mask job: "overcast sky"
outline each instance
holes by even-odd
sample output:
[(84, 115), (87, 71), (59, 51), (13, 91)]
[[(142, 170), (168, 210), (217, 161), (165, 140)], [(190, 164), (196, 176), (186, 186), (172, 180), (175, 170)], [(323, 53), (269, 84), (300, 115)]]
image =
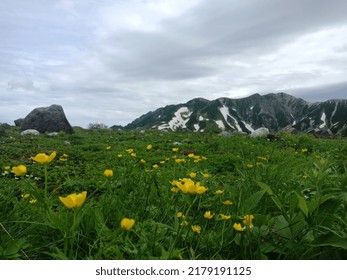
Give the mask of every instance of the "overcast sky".
[(85, 127), (92, 122), (104, 123), (109, 126), (116, 124), (125, 125), (141, 115), (166, 105), (186, 102), (192, 98), (201, 97), (211, 100), (221, 97), (240, 98), (256, 93), (285, 92), (312, 102), (335, 98), (347, 98), (347, 0), (131, 0), (0, 0), (0, 122), (12, 124), (15, 119), (24, 117), (35, 108), (58, 104), (62, 105), (70, 124)]

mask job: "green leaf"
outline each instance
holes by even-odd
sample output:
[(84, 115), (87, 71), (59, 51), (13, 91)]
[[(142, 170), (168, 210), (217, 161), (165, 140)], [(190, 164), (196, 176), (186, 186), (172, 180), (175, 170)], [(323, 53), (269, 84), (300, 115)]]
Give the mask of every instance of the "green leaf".
[(296, 194), (298, 198), (298, 206), (301, 211), (302, 211), (306, 218), (308, 217), (308, 213), (309, 213), (307, 204), (305, 198), (300, 195), (301, 194), (296, 193)]
[(271, 196), (274, 195), (274, 194), (271, 188), (267, 184), (257, 181), (257, 184)]
[(283, 206), (281, 202), (278, 197), (278, 196), (275, 195), (270, 187), (264, 183), (257, 181), (257, 183), (261, 188), (267, 192), (273, 201), (280, 211), (284, 212), (283, 210)]
[(287, 239), (291, 239), (292, 238), (292, 234), (290, 228), (290, 226), (288, 222), (284, 217), (283, 215), (279, 216), (278, 216), (275, 222), (275, 229), (276, 233), (282, 237)]
[(317, 241), (317, 243), (312, 246), (318, 247), (323, 246), (331, 246), (347, 250), (347, 238), (345, 237), (341, 237), (335, 234), (331, 233), (330, 233), (322, 237), (320, 237)]
[(257, 207), (258, 204), (261, 199), (265, 193), (267, 191), (263, 190), (255, 193), (248, 198), (244, 201), (244, 212), (246, 213), (250, 213), (250, 211)]

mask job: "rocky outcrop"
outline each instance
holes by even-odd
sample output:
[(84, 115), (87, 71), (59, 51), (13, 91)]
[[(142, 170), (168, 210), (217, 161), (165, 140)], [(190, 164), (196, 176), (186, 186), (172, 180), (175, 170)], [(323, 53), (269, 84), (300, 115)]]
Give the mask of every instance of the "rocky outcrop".
[(20, 123), (21, 131), (24, 131), (28, 129), (35, 129), (41, 133), (50, 132), (54, 132), (63, 131), (67, 133), (73, 133), (73, 130), (67, 119), (63, 110), (62, 106), (58, 105), (52, 105), (48, 107), (37, 108), (30, 112)]

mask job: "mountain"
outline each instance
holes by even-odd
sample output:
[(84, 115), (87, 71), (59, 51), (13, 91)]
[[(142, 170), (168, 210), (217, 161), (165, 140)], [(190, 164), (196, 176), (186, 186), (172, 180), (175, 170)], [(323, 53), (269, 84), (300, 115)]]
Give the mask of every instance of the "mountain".
[(201, 98), (195, 98), (183, 104), (169, 105), (147, 113), (125, 126), (126, 129), (144, 129), (205, 131), (209, 129), (234, 131), (251, 134), (255, 129), (262, 127), (267, 127), (270, 131), (275, 132), (283, 129), (293, 128), (299, 131), (319, 133), (325, 131), (340, 135), (347, 136), (347, 100), (330, 100), (323, 102), (310, 103), (302, 99), (294, 97), (285, 93), (272, 93), (264, 95), (255, 94), (248, 97), (237, 99), (221, 98), (211, 101)]

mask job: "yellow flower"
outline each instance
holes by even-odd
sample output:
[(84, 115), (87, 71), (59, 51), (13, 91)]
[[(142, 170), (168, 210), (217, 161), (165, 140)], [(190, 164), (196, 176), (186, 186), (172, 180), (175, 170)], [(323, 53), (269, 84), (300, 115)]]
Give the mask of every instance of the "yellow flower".
[(106, 169), (103, 174), (105, 177), (109, 178), (113, 176), (113, 171), (110, 169)]
[(149, 150), (153, 149), (152, 148), (152, 145), (150, 144), (148, 145), (147, 145), (146, 149)]
[(267, 161), (268, 160), (267, 157), (261, 156), (256, 157), (260, 160)]
[(13, 173), (17, 176), (23, 176), (27, 173), (27, 169), (26, 166), (22, 165), (20, 165), (12, 167), (12, 169)]
[(154, 164), (152, 167), (156, 169), (157, 168), (159, 168), (158, 164)]
[(182, 223), (180, 225), (183, 227), (188, 225), (189, 223), (186, 221), (182, 221)]
[(204, 193), (209, 189), (203, 186), (199, 186), (201, 185), (197, 186), (196, 185), (196, 190), (194, 191), (198, 194), (202, 194)]
[(122, 158), (124, 156), (122, 154), (118, 154), (117, 156), (118, 158)]
[(38, 163), (43, 164), (47, 164), (51, 162), (56, 156), (56, 152), (55, 151), (50, 154), (51, 155), (47, 155), (44, 153), (39, 153), (34, 157), (31, 158)]
[(194, 158), (195, 157), (194, 153), (189, 153), (191, 154), (188, 154), (189, 159), (190, 158)]
[(131, 153), (132, 158), (133, 157), (136, 157), (136, 153)]
[(204, 176), (202, 177), (206, 178), (206, 179), (210, 177), (210, 175), (206, 173), (202, 175)]
[(133, 153), (133, 149), (126, 149), (126, 152), (130, 153), (129, 154)]
[(204, 213), (204, 217), (207, 219), (212, 219), (214, 215), (215, 214), (211, 214), (211, 211), (207, 211)]
[(254, 217), (253, 215), (245, 215), (244, 217), (243, 224), (247, 226), (248, 224), (249, 228), (253, 228), (252, 219), (253, 221)]
[(304, 148), (302, 149), (301, 150), (302, 153), (307, 153), (308, 151), (308, 149), (306, 148)]
[(197, 225), (192, 225), (191, 227), (193, 231), (199, 234), (201, 233), (201, 227)]
[(10, 166), (6, 166), (3, 168), (7, 171), (11, 169), (11, 167)]
[(240, 223), (234, 223), (233, 228), (237, 231), (243, 231), (247, 228), (246, 227), (242, 227)]
[(37, 203), (37, 199), (33, 199), (29, 201), (30, 204), (34, 204)]
[(183, 217), (183, 213), (181, 212), (177, 212), (176, 216), (178, 217), (176, 218), (180, 218)]
[(59, 199), (64, 205), (65, 206), (70, 209), (73, 208), (80, 208), (84, 203), (86, 199), (87, 193), (87, 191), (84, 191), (78, 194), (74, 193), (69, 195), (65, 197), (59, 197)]
[(23, 194), (20, 196), (24, 199), (28, 198), (30, 195), (31, 194)]
[(180, 149), (178, 148), (172, 148), (173, 153), (174, 152), (176, 152)]
[[(208, 189), (205, 187), (200, 185), (200, 182), (195, 183), (191, 178), (184, 178), (180, 181), (174, 180), (170, 183), (174, 186), (178, 188), (184, 193), (198, 194), (202, 194), (206, 192)], [(173, 191), (173, 187), (171, 190)]]
[(188, 175), (192, 178), (195, 178), (196, 177), (196, 173), (192, 172)]
[(129, 231), (134, 225), (135, 224), (135, 220), (134, 219), (124, 218), (123, 218), (120, 223), (120, 227), (124, 230), (125, 230)]
[(113, 148), (111, 146), (107, 146), (106, 149), (107, 150), (111, 150)]
[(253, 164), (247, 164), (246, 167), (250, 169), (253, 168)]
[(229, 200), (228, 200), (221, 202), (225, 205), (229, 206), (233, 204), (233, 202)]
[(175, 187), (172, 187), (170, 190), (175, 193), (179, 192), (179, 188)]
[(207, 160), (207, 157), (203, 156), (200, 158), (203, 160)]
[(146, 163), (146, 160), (142, 159), (140, 161), (141, 165), (142, 164)]
[(220, 195), (224, 193), (224, 190), (216, 190), (215, 193), (216, 195)]
[(231, 216), (229, 215), (220, 214), (220, 216), (223, 220), (227, 220), (231, 218)]
[(68, 155), (64, 153), (63, 155), (59, 157), (59, 160), (62, 161), (67, 161)]

